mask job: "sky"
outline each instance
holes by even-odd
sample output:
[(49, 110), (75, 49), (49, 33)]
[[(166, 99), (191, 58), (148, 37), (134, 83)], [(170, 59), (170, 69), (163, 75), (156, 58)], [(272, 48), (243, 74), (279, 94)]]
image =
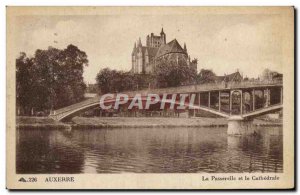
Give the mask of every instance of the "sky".
[(284, 26), (280, 22), (280, 15), (228, 14), (224, 15), (220, 14), (197, 15), (193, 14), (189, 15), (137, 15), (129, 14), (127, 15), (118, 15), (54, 16), (23, 16), (18, 18), (16, 26), (18, 33), (16, 37), (17, 41), (17, 46), (14, 54), (17, 58), (20, 52), (24, 52), (29, 56), (33, 56), (36, 49), (46, 49), (50, 46), (62, 49), (66, 48), (70, 44), (76, 45), (81, 50), (85, 51), (88, 57), (89, 65), (84, 70), (84, 80), (88, 83), (95, 83), (96, 74), (103, 68), (107, 67), (120, 70), (129, 71), (131, 68), (131, 53), (135, 42), (140, 36), (143, 44), (145, 46), (146, 36), (152, 32), (158, 36), (163, 26), (168, 42), (176, 38), (181, 45), (186, 44), (188, 52), (192, 59), (198, 58), (198, 71), (203, 68), (207, 69), (211, 69), (218, 75), (230, 74), (237, 70), (241, 72), (243, 76), (253, 77), (257, 78), (265, 68), (281, 72), (284, 66), (281, 61), (282, 57), (282, 35), (279, 29)]

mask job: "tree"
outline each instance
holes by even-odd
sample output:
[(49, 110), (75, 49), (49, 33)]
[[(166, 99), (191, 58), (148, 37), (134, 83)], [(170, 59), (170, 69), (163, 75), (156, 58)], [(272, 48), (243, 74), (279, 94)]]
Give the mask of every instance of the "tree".
[(57, 99), (56, 96), (55, 89), (57, 86), (61, 86), (61, 83), (58, 83), (56, 79), (59, 72), (60, 68), (58, 60), (60, 52), (57, 48), (50, 47), (46, 50), (36, 50), (34, 58), (33, 57), (35, 70), (34, 77), (34, 93), (32, 101), (36, 103), (34, 109), (41, 111), (50, 109), (54, 109), (56, 104), (55, 100)]
[(33, 64), (34, 64), (32, 59), (28, 58), (25, 53), (22, 52), (18, 58), (16, 60), (16, 101), (18, 112), (20, 112), (23, 114), (29, 115), (34, 104), (32, 101), (34, 82), (34, 74), (35, 72)]
[(197, 83), (201, 84), (208, 83), (214, 83), (215, 81), (216, 75), (212, 70), (206, 69), (201, 69), (198, 75), (197, 76)]
[(63, 107), (82, 100), (84, 96), (86, 86), (83, 80), (83, 67), (88, 65), (87, 55), (82, 51), (73, 45), (69, 45), (66, 49), (62, 50), (50, 47), (46, 50), (36, 50), (34, 57), (28, 58), (25, 53), (21, 53), (20, 57), (16, 59), (17, 89), (17, 105), (24, 110), (24, 115), (30, 115), (30, 110), (49, 112), (49, 110)]
[(126, 90), (134, 89), (132, 90), (137, 90), (144, 89), (149, 87), (149, 85), (153, 87), (155, 83), (155, 76), (154, 76), (150, 74), (135, 74), (129, 73), (134, 76), (133, 77), (134, 81), (132, 87), (131, 87)]
[(196, 80), (197, 71), (195, 67), (197, 61), (195, 58), (193, 64), (187, 65), (186, 60), (170, 61), (162, 61), (157, 65), (155, 69), (154, 74), (134, 74), (131, 72), (126, 72), (114, 70), (107, 68), (101, 69), (97, 75), (96, 81), (100, 94), (120, 92), (123, 91), (131, 91), (145, 89), (149, 87), (173, 87), (183, 85), (194, 84)]
[(156, 86), (159, 87), (174, 87), (182, 85), (194, 84), (196, 79), (197, 71), (192, 67), (188, 65), (185, 61), (181, 60), (177, 61), (179, 62), (174, 61), (162, 60), (156, 67), (154, 73), (156, 81)]
[(149, 83), (153, 83), (153, 77), (152, 75), (142, 74), (134, 74), (131, 72), (125, 72), (116, 70), (112, 70), (108, 68), (105, 68), (100, 70), (96, 77), (96, 83), (98, 87), (99, 94), (112, 93), (124, 91), (130, 91), (144, 89), (148, 87)]
[(117, 76), (117, 71), (109, 69), (110, 68), (107, 68), (100, 70), (96, 77), (96, 81), (98, 86), (99, 92), (100, 94), (104, 94), (110, 92), (112, 92), (115, 86), (114, 85), (114, 80), (118, 75)]
[(70, 104), (76, 102), (77, 102), (83, 99), (86, 88), (86, 84), (84, 83), (83, 76), (83, 70), (84, 66), (88, 66), (88, 61), (87, 56), (85, 52), (80, 50), (75, 46), (73, 45), (69, 45), (68, 47), (60, 52), (59, 58), (59, 62), (60, 66), (62, 69), (60, 77), (61, 81), (66, 85), (69, 85), (74, 95), (74, 100), (71, 101)]

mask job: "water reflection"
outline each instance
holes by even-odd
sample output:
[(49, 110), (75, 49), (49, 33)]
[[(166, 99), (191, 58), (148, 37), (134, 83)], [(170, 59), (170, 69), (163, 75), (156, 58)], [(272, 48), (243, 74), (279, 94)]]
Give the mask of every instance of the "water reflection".
[(262, 135), (242, 137), (227, 136), (226, 132), (226, 128), (176, 128), (172, 129), (166, 128), (113, 129), (91, 130), (56, 131), (34, 130), (28, 131), (22, 130), (18, 130), (17, 144), (17, 173), (120, 173), (125, 172), (148, 173), (165, 173), (228, 172), (282, 172), (282, 135), (274, 132), (282, 132), (282, 129), (277, 127), (261, 129)]

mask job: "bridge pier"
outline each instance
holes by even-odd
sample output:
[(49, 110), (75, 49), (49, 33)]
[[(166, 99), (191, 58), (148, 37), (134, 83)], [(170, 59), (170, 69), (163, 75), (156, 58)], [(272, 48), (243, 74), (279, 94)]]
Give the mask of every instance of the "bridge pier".
[(254, 129), (253, 120), (249, 119), (244, 119), (243, 117), (239, 116), (233, 116), (228, 119), (228, 125), (227, 134), (230, 135), (250, 135), (254, 133)]

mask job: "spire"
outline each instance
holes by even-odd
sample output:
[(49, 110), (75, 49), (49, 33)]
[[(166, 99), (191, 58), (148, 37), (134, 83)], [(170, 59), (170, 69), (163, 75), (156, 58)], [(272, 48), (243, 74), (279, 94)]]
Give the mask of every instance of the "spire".
[(148, 33), (146, 40), (146, 46), (149, 47), (150, 43), (150, 37)]
[(138, 46), (142, 46), (141, 39), (139, 36), (138, 45)]
[(166, 44), (166, 34), (164, 32), (163, 27), (161, 30), (160, 36), (161, 34), (161, 42), (162, 44)]
[(132, 53), (132, 57), (135, 53), (136, 51), (136, 43), (135, 41), (134, 46)]

